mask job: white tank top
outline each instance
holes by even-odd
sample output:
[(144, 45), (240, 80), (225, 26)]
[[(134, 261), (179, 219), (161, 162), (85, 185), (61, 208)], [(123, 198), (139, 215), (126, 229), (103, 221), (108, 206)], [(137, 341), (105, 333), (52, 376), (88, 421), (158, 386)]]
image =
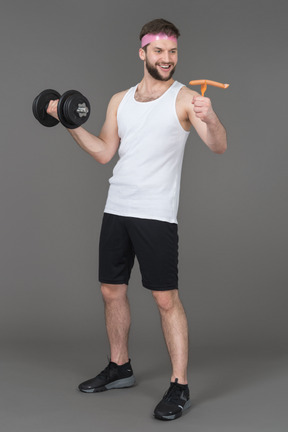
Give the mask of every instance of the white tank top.
[(184, 151), (189, 132), (184, 130), (179, 121), (176, 111), (176, 100), (179, 90), (185, 85), (175, 81), (160, 98), (147, 102), (139, 102), (135, 100), (135, 93), (137, 85), (129, 89), (119, 105), (117, 114), (118, 132), (120, 138), (119, 159), (113, 171), (113, 175), (109, 180), (110, 186), (104, 212), (124, 216), (128, 216), (165, 221), (172, 223), (177, 223), (177, 216), (179, 200), (181, 173)]

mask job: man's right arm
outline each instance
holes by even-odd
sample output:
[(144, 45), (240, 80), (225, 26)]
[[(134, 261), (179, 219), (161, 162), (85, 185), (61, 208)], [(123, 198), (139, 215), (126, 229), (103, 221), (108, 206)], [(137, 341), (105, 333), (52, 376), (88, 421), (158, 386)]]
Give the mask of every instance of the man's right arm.
[[(73, 138), (81, 148), (87, 152), (97, 161), (102, 164), (108, 163), (114, 156), (119, 146), (120, 140), (118, 133), (117, 116), (117, 109), (126, 92), (124, 91), (114, 95), (111, 99), (108, 105), (105, 122), (98, 137), (90, 133), (82, 127), (74, 129), (67, 129)], [(58, 101), (51, 101), (46, 112), (56, 118), (57, 113), (57, 107)]]

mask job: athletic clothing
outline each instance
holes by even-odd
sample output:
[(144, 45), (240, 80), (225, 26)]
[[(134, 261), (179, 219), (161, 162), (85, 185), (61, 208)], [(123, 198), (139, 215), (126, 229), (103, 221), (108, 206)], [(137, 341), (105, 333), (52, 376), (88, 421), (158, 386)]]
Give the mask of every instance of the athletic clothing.
[(104, 213), (102, 223), (99, 247), (99, 280), (101, 283), (114, 284), (128, 284), (131, 272), (134, 262), (135, 254), (139, 263), (143, 286), (149, 289), (160, 291), (165, 290), (178, 289), (178, 225), (174, 223), (130, 217), (116, 215)]
[(176, 111), (176, 99), (180, 90), (184, 85), (175, 81), (159, 99), (148, 102), (139, 102), (134, 99), (137, 86), (130, 88), (119, 105), (117, 115), (118, 131), (121, 142), (119, 148), (119, 159), (113, 171), (113, 175), (109, 180), (110, 186), (104, 212), (112, 214), (177, 223), (177, 215), (179, 200), (181, 173), (184, 151), (189, 132), (184, 130), (179, 121)]

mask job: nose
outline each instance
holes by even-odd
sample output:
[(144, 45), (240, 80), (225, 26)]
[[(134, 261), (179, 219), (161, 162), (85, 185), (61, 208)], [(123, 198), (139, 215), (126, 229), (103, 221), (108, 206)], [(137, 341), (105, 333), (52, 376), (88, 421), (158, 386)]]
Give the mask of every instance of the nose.
[(163, 51), (163, 53), (162, 58), (163, 62), (168, 63), (170, 63), (171, 60), (169, 51)]

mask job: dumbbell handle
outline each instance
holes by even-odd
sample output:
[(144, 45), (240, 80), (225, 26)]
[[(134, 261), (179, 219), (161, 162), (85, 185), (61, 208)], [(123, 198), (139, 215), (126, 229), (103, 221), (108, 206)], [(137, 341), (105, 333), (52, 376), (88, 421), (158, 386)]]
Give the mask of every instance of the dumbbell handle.
[[(81, 104), (81, 107), (79, 103), (77, 110), (76, 111), (76, 112), (83, 115), (87, 115), (89, 113), (89, 109), (86, 105), (85, 103)], [(47, 112), (47, 111), (49, 104), (48, 102), (45, 107), (45, 111)]]
[[(80, 105), (79, 103), (77, 110), (75, 111), (78, 113), (87, 113), (85, 114), (89, 113), (89, 109), (84, 102), (80, 108), (79, 104)], [(45, 109), (47, 111), (49, 104), (50, 103), (46, 104)], [(83, 106), (84, 105), (86, 106)]]

